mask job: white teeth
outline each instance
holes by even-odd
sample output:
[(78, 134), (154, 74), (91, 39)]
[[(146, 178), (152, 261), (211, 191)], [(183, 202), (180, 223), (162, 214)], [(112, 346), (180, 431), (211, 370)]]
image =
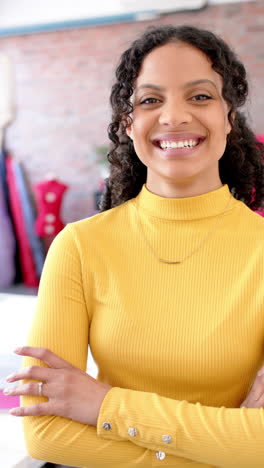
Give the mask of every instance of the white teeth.
[(196, 146), (198, 144), (198, 140), (188, 140), (190, 141), (185, 140), (183, 141), (160, 141), (159, 144), (162, 149), (171, 148), (177, 148), (192, 147)]

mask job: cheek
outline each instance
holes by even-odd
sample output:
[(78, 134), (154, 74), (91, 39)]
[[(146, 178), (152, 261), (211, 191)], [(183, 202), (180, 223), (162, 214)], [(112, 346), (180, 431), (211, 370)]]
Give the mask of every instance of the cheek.
[(212, 138), (213, 141), (215, 137), (218, 140), (225, 140), (227, 135), (230, 131), (231, 128), (229, 122), (227, 114), (224, 113), (222, 108), (217, 110), (219, 111), (216, 111), (207, 116), (204, 116), (203, 124), (204, 126), (207, 130), (209, 134)]
[(133, 115), (133, 131), (134, 135), (145, 139), (149, 137), (150, 139), (151, 132), (152, 134), (157, 121), (157, 117), (155, 113), (152, 111), (144, 111), (146, 112), (140, 111), (135, 111)]
[(135, 119), (133, 123), (132, 130), (133, 139), (136, 144), (139, 145), (145, 144), (147, 140), (148, 130), (148, 128), (145, 121), (140, 119)]

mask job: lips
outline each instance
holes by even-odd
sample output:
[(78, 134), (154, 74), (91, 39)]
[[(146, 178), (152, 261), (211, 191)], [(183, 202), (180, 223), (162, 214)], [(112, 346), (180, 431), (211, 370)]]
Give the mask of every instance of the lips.
[(153, 142), (158, 141), (181, 141), (195, 139), (193, 140), (200, 139), (205, 139), (205, 136), (203, 135), (198, 134), (194, 133), (168, 133), (166, 134), (162, 134), (155, 136), (152, 140)]

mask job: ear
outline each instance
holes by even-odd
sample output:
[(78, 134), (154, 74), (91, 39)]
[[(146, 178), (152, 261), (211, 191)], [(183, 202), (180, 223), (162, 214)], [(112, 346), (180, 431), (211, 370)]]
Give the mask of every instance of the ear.
[(229, 119), (227, 119), (226, 128), (226, 133), (227, 135), (231, 132), (232, 128), (231, 125), (229, 121)]
[(133, 132), (132, 123), (130, 123), (129, 126), (126, 127), (126, 134), (127, 134), (129, 138), (133, 140)]
[[(232, 124), (231, 126), (229, 119), (227, 117), (227, 135), (231, 132), (232, 128)], [(236, 113), (234, 110), (231, 114), (231, 122), (233, 123), (235, 119)]]

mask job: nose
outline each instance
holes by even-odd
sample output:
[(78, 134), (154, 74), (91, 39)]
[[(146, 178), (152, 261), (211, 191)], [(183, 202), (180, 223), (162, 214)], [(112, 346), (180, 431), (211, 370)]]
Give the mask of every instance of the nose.
[(192, 115), (190, 111), (187, 106), (189, 105), (185, 102), (182, 102), (178, 100), (169, 100), (163, 104), (159, 118), (159, 122), (161, 125), (172, 126), (176, 127), (182, 124), (190, 123), (192, 120)]

